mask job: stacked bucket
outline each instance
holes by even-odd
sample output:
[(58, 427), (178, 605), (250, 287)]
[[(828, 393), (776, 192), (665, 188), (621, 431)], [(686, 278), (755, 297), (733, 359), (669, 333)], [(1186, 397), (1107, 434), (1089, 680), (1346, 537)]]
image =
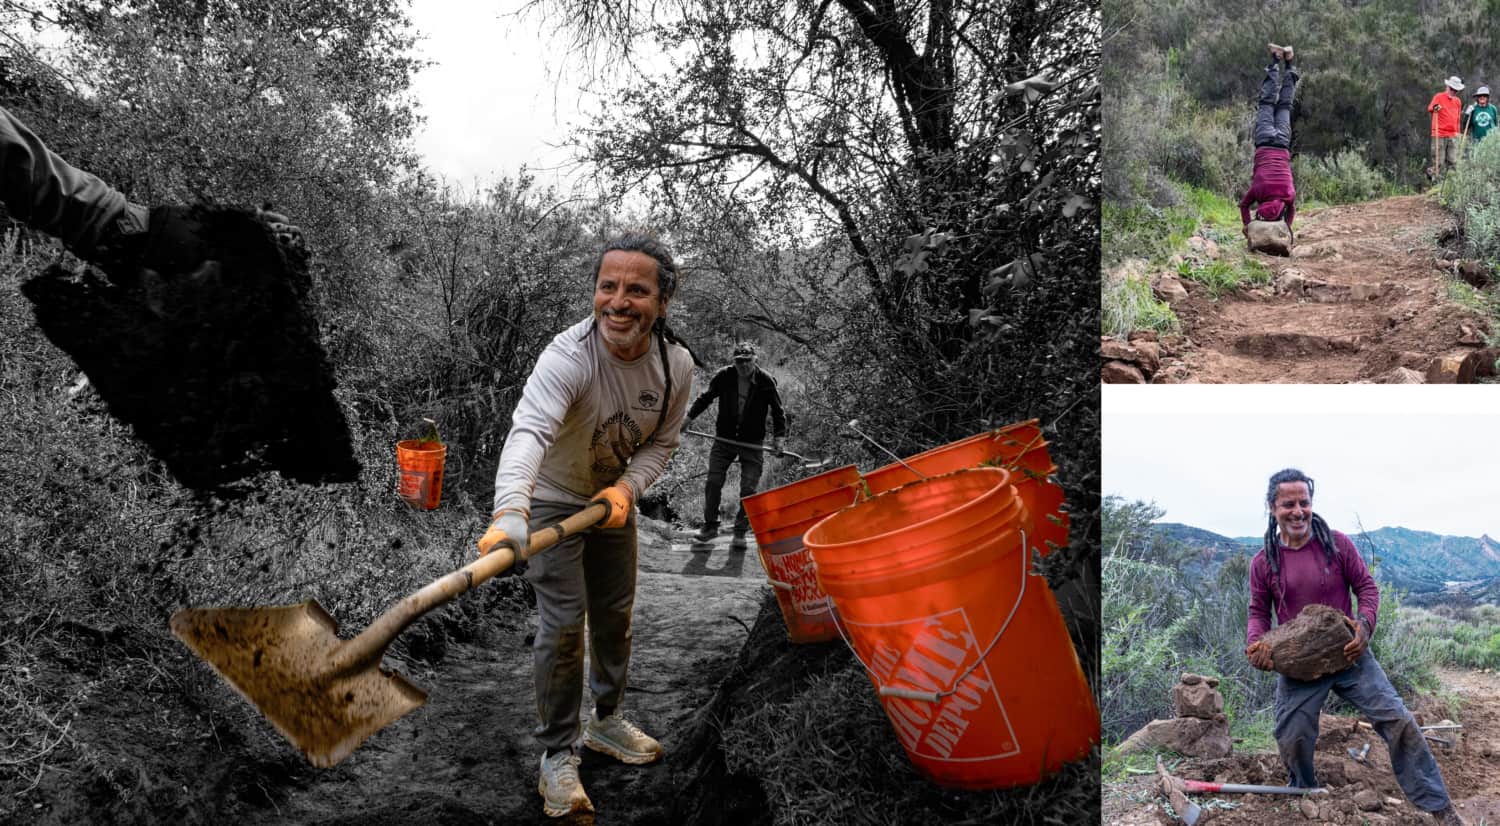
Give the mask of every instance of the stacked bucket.
[(1054, 597), (1043, 578), (1030, 573), (1031, 553), (1066, 544), (1068, 526), (1061, 489), (1047, 478), (1055, 470), (1035, 420), (964, 439), (862, 475), (851, 465), (743, 500), (793, 642), (817, 642), (843, 635), (867, 671), (898, 738), (916, 768), (939, 785), (983, 789), (1031, 784), (1086, 754), (1099, 737), (1099, 715)]

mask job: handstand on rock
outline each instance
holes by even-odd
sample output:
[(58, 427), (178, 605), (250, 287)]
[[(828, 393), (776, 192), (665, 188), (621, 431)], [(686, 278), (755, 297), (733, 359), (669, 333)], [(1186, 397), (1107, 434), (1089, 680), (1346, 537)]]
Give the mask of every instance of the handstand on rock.
[[(1269, 44), (1272, 58), (1266, 69), (1252, 126), (1255, 150), (1252, 183), (1239, 204), (1246, 237), (1252, 249), (1289, 255), (1296, 194), (1290, 163), (1291, 134), (1291, 109), (1296, 85), (1300, 76), (1293, 64), (1293, 48)], [(1285, 223), (1285, 237), (1277, 238), (1281, 233), (1278, 226), (1273, 232), (1261, 232), (1262, 226), (1252, 232), (1250, 211), (1253, 204), (1257, 222)]]

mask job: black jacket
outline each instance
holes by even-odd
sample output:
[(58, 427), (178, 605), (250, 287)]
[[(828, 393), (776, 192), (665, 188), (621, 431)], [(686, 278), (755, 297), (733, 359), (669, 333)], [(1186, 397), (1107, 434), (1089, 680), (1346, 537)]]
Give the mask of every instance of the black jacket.
[(749, 392), (742, 420), (736, 423), (736, 414), (738, 407), (738, 374), (734, 366), (730, 365), (717, 372), (710, 381), (708, 387), (692, 404), (687, 415), (689, 419), (695, 419), (717, 398), (718, 405), (715, 435), (725, 438), (758, 443), (764, 441), (766, 412), (769, 408), (773, 420), (774, 436), (785, 437), (787, 432), (785, 417), (774, 378), (758, 368), (751, 375)]

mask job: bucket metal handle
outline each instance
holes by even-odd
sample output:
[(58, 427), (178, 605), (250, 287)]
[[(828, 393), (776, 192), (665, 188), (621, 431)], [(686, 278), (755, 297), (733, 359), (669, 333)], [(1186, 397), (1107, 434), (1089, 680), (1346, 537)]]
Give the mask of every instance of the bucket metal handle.
[(767, 578), (768, 583), (774, 587), (781, 590), (790, 591), (794, 591), (794, 586), (790, 583), (774, 579)]
[[(976, 660), (954, 679), (952, 685), (944, 691), (927, 691), (881, 685), (877, 691), (878, 696), (916, 700), (936, 704), (956, 692), (957, 688), (988, 656), (1009, 626), (1024, 597), (1027, 579), (1031, 576), (1029, 569), (1031, 552), (1024, 527), (1020, 530), (1022, 541), (1022, 551), (1019, 555), (1022, 561), (1021, 581), (1017, 598), (1006, 618), (990, 642)], [(875, 673), (863, 659), (844, 630), (838, 610), (832, 610), (836, 630), (863, 668), (873, 677)]]

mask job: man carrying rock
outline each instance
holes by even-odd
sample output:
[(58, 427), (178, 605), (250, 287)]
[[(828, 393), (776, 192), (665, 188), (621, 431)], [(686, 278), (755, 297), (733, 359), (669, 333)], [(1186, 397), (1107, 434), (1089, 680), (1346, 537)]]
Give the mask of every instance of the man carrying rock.
[(1294, 49), (1270, 44), (1271, 61), (1266, 68), (1252, 129), (1255, 149), (1252, 183), (1239, 205), (1247, 238), (1251, 219), (1250, 206), (1256, 205), (1255, 215), (1258, 220), (1268, 222), (1283, 221), (1290, 232), (1295, 211), (1296, 194), (1291, 168), (1291, 109), (1299, 72), (1293, 67)]
[[(1283, 469), (1270, 477), (1265, 502), (1270, 517), (1262, 549), (1251, 561), (1246, 655), (1252, 665), (1264, 671), (1276, 668), (1270, 649), (1261, 638), (1270, 628), (1273, 607), (1279, 624), (1288, 623), (1310, 604), (1324, 604), (1340, 610), (1354, 637), (1342, 650), (1349, 665), (1339, 672), (1306, 681), (1278, 674), (1274, 734), (1293, 787), (1316, 788), (1314, 760), (1319, 714), (1330, 689), (1358, 708), (1386, 742), (1396, 779), (1410, 801), (1445, 826), (1462, 826), (1438, 767), (1418, 725), (1367, 648), (1376, 624), (1379, 598), (1378, 587), (1349, 537), (1331, 529), (1312, 509), (1314, 481), (1297, 469)], [(1350, 592), (1358, 599), (1357, 621)]]
[(583, 699), (585, 636), (587, 632), (594, 709), (582, 731), (582, 745), (630, 764), (647, 764), (662, 757), (662, 745), (619, 714), (626, 686), (637, 569), (637, 541), (634, 504), (662, 472), (677, 445), (690, 393), (693, 364), (691, 353), (671, 339), (664, 318), (677, 281), (677, 268), (666, 246), (648, 235), (629, 233), (608, 242), (595, 268), (593, 314), (557, 335), (539, 357), (517, 405), (498, 466), (492, 524), (477, 544), (481, 555), (503, 543), (526, 548), (531, 528), (551, 525), (598, 499), (609, 504), (607, 519), (588, 531), (565, 539), (529, 561), (526, 575), (537, 593), (538, 624), (534, 644), (534, 687), (539, 723), (534, 733), (543, 750), (538, 788), (548, 817), (594, 810), (579, 777), (580, 706)]

